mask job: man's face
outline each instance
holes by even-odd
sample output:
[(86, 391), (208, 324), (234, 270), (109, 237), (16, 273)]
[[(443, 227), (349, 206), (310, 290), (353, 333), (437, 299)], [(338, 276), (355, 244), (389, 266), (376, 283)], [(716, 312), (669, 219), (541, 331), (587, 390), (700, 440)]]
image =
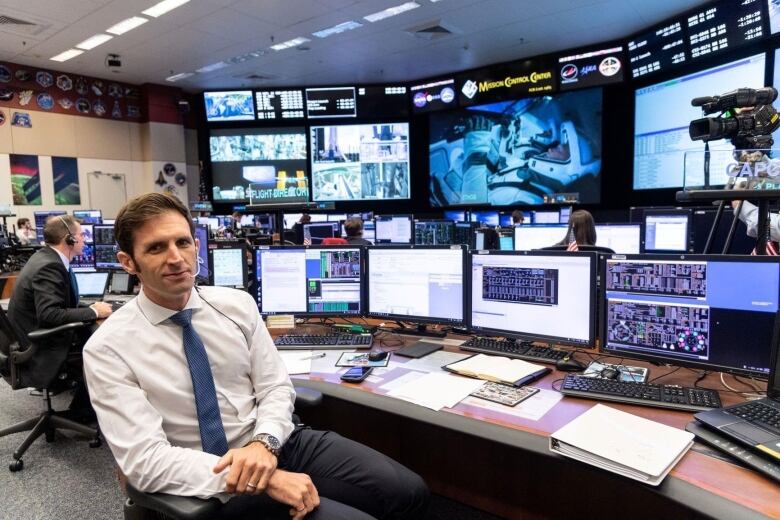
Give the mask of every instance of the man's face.
[(70, 226), (70, 228), (76, 241), (76, 242), (72, 249), (72, 253), (73, 257), (81, 255), (85, 243), (85, 239), (83, 231), (80, 223), (76, 222)]
[(181, 309), (188, 300), (194, 283), (197, 266), (197, 243), (192, 237), (188, 223), (184, 217), (175, 211), (168, 211), (148, 221), (134, 232), (133, 257), (124, 252), (117, 254), (120, 261), (128, 272), (137, 274), (143, 285), (144, 292), (154, 303), (170, 309)]

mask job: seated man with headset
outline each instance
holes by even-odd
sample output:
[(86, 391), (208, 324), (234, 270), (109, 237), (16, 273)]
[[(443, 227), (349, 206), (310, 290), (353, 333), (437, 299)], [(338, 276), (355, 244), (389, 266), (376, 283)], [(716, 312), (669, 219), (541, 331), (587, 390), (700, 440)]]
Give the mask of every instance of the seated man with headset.
[[(20, 337), (24, 337), (34, 329), (51, 328), (71, 322), (90, 321), (108, 316), (112, 313), (111, 305), (100, 302), (88, 307), (78, 308), (78, 287), (69, 262), (83, 251), (84, 241), (80, 224), (72, 215), (50, 216), (44, 224), (44, 241), (46, 246), (34, 253), (24, 266), (15, 284), (8, 308), (8, 317)], [(22, 374), (23, 383), (31, 387), (43, 387), (59, 372), (67, 358), (71, 345), (63, 344), (41, 350), (29, 363), (30, 368)], [(76, 392), (70, 407), (74, 420), (87, 420), (93, 417), (86, 388), (82, 382), (76, 388)], [(81, 366), (68, 367), (69, 374), (80, 380)]]

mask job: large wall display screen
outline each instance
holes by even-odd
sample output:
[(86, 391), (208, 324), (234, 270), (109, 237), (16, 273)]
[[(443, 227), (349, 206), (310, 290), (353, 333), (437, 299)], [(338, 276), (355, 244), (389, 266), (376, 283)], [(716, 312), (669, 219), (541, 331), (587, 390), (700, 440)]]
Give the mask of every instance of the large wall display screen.
[(491, 102), (516, 99), (532, 95), (540, 95), (553, 92), (555, 85), (555, 66), (551, 63), (543, 63), (530, 60), (524, 60), (505, 65), (472, 71), (457, 76), (456, 83), (461, 106), (478, 105)]
[[(689, 125), (691, 121), (702, 117), (701, 108), (691, 106), (691, 99), (698, 97), (720, 95), (741, 87), (759, 88), (764, 85), (765, 55), (760, 54), (636, 90), (635, 95), (634, 170), (633, 189), (678, 188), (684, 185), (686, 162), (686, 152), (693, 154), (700, 151), (703, 160), (704, 142), (690, 140)], [(717, 168), (713, 165), (711, 169), (711, 184), (724, 184), (727, 176), (725, 168)], [(713, 150), (734, 149), (729, 142), (722, 140), (710, 142)], [(688, 158), (689, 175), (693, 174), (692, 165), (693, 155)], [(688, 185), (694, 185), (690, 176)]]
[(355, 87), (336, 87), (334, 88), (309, 88), (305, 90), (307, 112), (307, 116), (312, 119), (319, 118), (341, 118), (346, 117), (353, 118), (357, 115)]
[[(288, 198), (286, 194), (296, 195), (296, 191), (307, 188), (306, 168), (307, 158), (305, 132), (303, 128), (246, 128), (242, 129), (212, 129), (210, 136), (210, 152), (212, 172), (213, 201), (248, 202), (251, 198), (250, 183), (255, 190), (262, 189), (278, 190), (276, 199)], [(296, 200), (309, 198), (307, 193), (291, 197)], [(259, 198), (262, 194), (254, 192), (254, 199)], [(284, 190), (285, 196), (278, 195)]]
[(252, 90), (242, 91), (204, 92), (204, 100), (206, 116), (209, 122), (235, 121), (242, 120), (254, 120), (255, 116)]
[(453, 78), (432, 80), (426, 83), (415, 85), (410, 87), (412, 98), (412, 109), (414, 113), (421, 113), (443, 109), (454, 108), (457, 103), (457, 98), (455, 88), (455, 81)]
[(303, 119), (305, 115), (304, 93), (302, 89), (264, 89), (255, 91), (255, 96), (257, 112), (257, 119), (262, 120), (297, 119)]
[(564, 198), (581, 203), (598, 203), (600, 198), (602, 91), (597, 88), (535, 98), (529, 98), (476, 106), (463, 110), (430, 114), (429, 141), (430, 202), (432, 206), (481, 205), (505, 206), (518, 204), (529, 205), (543, 204)]
[(397, 199), (408, 199), (410, 195), (409, 172), (409, 123), (404, 123), (381, 124), (314, 126), (310, 127), (311, 149), (311, 169), (313, 201)]
[(619, 46), (610, 48), (562, 56), (558, 59), (561, 90), (569, 90), (579, 88), (599, 86), (623, 81), (624, 59), (623, 48)]

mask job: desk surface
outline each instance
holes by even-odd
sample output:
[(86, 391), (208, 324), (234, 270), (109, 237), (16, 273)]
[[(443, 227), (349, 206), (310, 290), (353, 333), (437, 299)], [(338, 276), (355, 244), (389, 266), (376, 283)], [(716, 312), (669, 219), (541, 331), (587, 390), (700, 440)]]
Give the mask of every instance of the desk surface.
[[(538, 421), (524, 419), (490, 409), (460, 404), (451, 409), (446, 408), (438, 412), (387, 396), (380, 386), (401, 374), (391, 372), (378, 384), (367, 380), (358, 385), (340, 382), (339, 374), (313, 372), (307, 375), (295, 375), (296, 384), (316, 389), (327, 395), (415, 420), (460, 432), (465, 432), (483, 439), (552, 457), (561, 457), (550, 452), (547, 445), (549, 435), (600, 401), (565, 396)], [(715, 518), (754, 518), (762, 514), (771, 518), (780, 518), (780, 486), (756, 472), (725, 461), (706, 453), (707, 449), (697, 443), (697, 447), (686, 454), (656, 491), (668, 499)], [(683, 429), (692, 419), (693, 413), (615, 403), (601, 402), (606, 405), (671, 426)], [(667, 373), (659, 382), (692, 386), (696, 376), (692, 370), (650, 366), (639, 362), (631, 362), (635, 365), (648, 366), (652, 379)], [(741, 397), (726, 390), (721, 384), (719, 374), (710, 374), (698, 385), (720, 390), (724, 406), (742, 401)], [(564, 374), (554, 369), (548, 376), (533, 383), (537, 387), (556, 391)], [(726, 382), (734, 388), (749, 390), (743, 383), (725, 374)], [(391, 351), (397, 349), (382, 347), (375, 340), (374, 349)], [(408, 358), (394, 357), (394, 361), (404, 363)], [(445, 347), (450, 351), (459, 351), (457, 347)]]

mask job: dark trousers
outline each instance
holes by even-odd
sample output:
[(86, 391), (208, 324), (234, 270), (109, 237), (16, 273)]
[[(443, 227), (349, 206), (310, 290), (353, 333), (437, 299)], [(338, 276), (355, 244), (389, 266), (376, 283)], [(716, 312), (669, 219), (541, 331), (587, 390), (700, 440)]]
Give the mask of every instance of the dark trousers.
[[(295, 430), (284, 446), (280, 455), (278, 468), (309, 475), (318, 491), (321, 501), (320, 506), (305, 518), (313, 520), (333, 519), (356, 520), (375, 518), (380, 519), (424, 519), (430, 494), (423, 480), (417, 475), (402, 465), (374, 450), (329, 431), (318, 431), (304, 428)], [(265, 495), (234, 497), (222, 507), (220, 519), (289, 519), (289, 506), (275, 502)]]

